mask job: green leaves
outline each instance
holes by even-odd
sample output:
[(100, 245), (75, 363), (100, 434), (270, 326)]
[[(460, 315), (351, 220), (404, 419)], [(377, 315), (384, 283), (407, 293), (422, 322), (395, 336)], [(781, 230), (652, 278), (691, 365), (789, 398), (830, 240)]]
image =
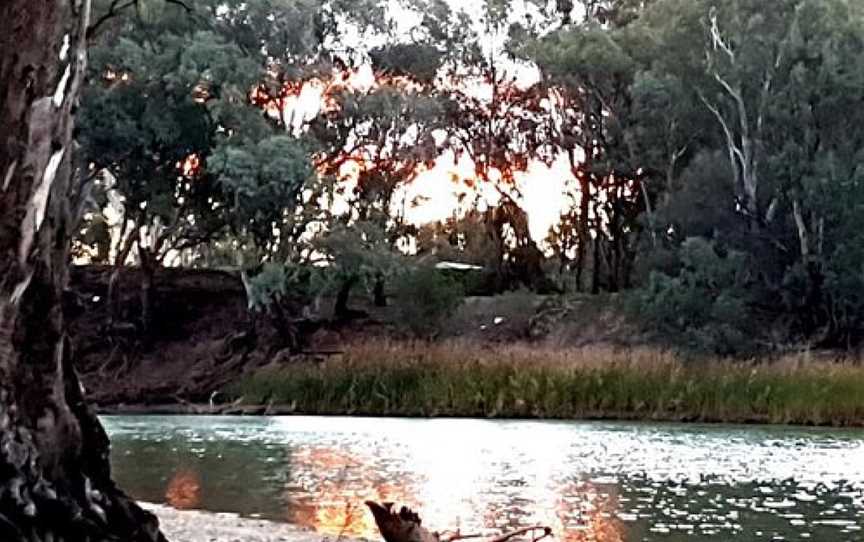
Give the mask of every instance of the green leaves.
[(634, 307), (651, 327), (668, 336), (672, 342), (687, 344), (695, 349), (725, 355), (747, 353), (752, 346), (753, 335), (748, 337), (746, 330), (753, 325), (750, 304), (753, 300), (747, 289), (747, 256), (731, 250), (721, 255), (714, 243), (701, 238), (692, 237), (683, 242), (680, 251), (681, 268), (673, 275), (658, 272), (652, 273), (646, 286), (634, 294)]
[(463, 301), (463, 290), (456, 281), (431, 267), (418, 267), (398, 276), (395, 282), (396, 304), (401, 324), (417, 337), (430, 338), (440, 331), (440, 327), (446, 318), (452, 315)]
[(412, 78), (424, 84), (431, 84), (436, 77), (442, 64), (444, 54), (434, 45), (409, 43), (397, 43), (387, 46), (374, 48), (369, 53), (373, 69), (384, 74)]
[(230, 209), (228, 219), (236, 232), (247, 231), (260, 245), (265, 245), (273, 235), (273, 230), (278, 227), (300, 202), (299, 196), (313, 175), (310, 158), (305, 147), (298, 140), (286, 135), (275, 135), (257, 142), (245, 142), (228, 139), (217, 146), (207, 161), (207, 169), (216, 177)]
[[(310, 43), (270, 41), (270, 51), (283, 47), (276, 58), (265, 55), (264, 43), (289, 26), (311, 19), (322, 9), (318, 2), (234, 1), (206, 1), (196, 4), (193, 14), (167, 6), (164, 1), (140, 2), (140, 14), (116, 21), (122, 32), (104, 33), (102, 41), (92, 48), (91, 77), (93, 83), (87, 90), (80, 125), (84, 158), (98, 169), (109, 169), (116, 180), (112, 187), (125, 201), (125, 216), (132, 228), (151, 227), (157, 217), (162, 229), (158, 258), (163, 258), (174, 247), (191, 247), (216, 240), (229, 228), (237, 235), (250, 235), (263, 246), (272, 241), (279, 226), (293, 212), (304, 184), (312, 177), (311, 159), (305, 146), (283, 132), (276, 122), (251, 103), (248, 95), (254, 86), (278, 74), (279, 63), (288, 57), (303, 62), (316, 53)], [(301, 21), (283, 19), (277, 7), (289, 8)]]

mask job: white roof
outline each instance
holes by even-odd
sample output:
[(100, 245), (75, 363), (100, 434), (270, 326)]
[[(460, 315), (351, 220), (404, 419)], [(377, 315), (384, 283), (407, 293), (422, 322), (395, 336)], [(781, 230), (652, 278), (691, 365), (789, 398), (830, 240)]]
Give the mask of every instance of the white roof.
[(461, 271), (478, 270), (482, 270), (483, 267), (474, 265), (455, 262), (448, 262), (440, 262), (435, 265), (435, 268), (441, 270), (457, 270)]

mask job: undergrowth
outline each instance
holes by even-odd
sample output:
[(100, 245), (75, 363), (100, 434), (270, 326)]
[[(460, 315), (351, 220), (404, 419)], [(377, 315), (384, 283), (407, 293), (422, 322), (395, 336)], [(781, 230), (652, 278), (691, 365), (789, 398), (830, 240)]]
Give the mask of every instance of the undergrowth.
[(627, 419), (851, 426), (864, 426), (864, 368), (857, 362), (810, 362), (804, 357), (792, 357), (769, 363), (684, 360), (669, 352), (646, 349), (589, 348), (560, 350), (512, 345), (493, 347), (454, 342), (445, 344), (370, 342), (352, 346), (344, 356), (320, 364), (300, 363), (264, 369), (232, 385), (227, 392), (247, 404), (288, 405), (296, 413), (402, 416), (450, 416), (571, 419)]

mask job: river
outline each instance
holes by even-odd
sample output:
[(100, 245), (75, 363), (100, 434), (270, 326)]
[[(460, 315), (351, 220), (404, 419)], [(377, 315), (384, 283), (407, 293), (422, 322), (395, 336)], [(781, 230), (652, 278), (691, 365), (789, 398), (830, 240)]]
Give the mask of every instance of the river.
[(294, 523), (327, 534), (378, 538), (370, 515), (361, 504), (367, 499), (396, 501), (414, 506), (432, 529), (484, 533), (536, 524), (550, 525), (560, 541), (577, 542), (728, 540), (744, 541), (775, 540), (864, 541), (864, 432), (791, 428), (626, 423), (310, 417), (105, 416), (103, 420), (113, 442), (112, 459), (116, 480), (137, 499), (185, 508), (227, 512)]

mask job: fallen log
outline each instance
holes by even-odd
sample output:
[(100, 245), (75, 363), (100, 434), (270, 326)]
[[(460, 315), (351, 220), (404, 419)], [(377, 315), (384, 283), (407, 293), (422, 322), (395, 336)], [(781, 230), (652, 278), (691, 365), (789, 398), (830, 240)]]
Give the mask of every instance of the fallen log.
[(433, 532), (422, 526), (422, 521), (418, 514), (404, 506), (397, 511), (393, 507), (393, 503), (385, 502), (380, 504), (373, 501), (366, 501), (365, 503), (372, 513), (379, 531), (386, 542), (452, 542), (468, 539), (484, 539), (483, 542), (507, 542), (513, 538), (537, 532), (542, 533), (532, 537), (530, 542), (536, 542), (552, 535), (551, 527), (544, 526), (533, 526), (520, 529), (491, 538), (477, 534), (462, 534), (458, 531), (445, 536), (438, 532)]

